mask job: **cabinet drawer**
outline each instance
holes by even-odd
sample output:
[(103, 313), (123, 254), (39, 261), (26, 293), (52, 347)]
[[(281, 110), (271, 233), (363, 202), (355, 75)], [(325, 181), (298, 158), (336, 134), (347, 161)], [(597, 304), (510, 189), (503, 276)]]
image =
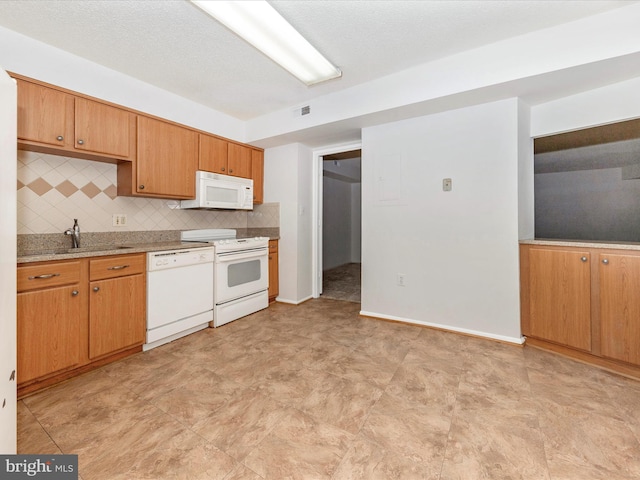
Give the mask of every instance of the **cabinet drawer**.
[(146, 269), (146, 254), (136, 254), (132, 255), (122, 255), (91, 259), (90, 264), (90, 279), (91, 281), (137, 274), (144, 273)]
[(278, 251), (278, 241), (276, 240), (270, 240), (269, 243), (269, 253), (277, 253)]
[(74, 261), (68, 261), (52, 262), (44, 264), (17, 267), (17, 291), (21, 292), (58, 286), (78, 283), (80, 280), (81, 263), (78, 259)]

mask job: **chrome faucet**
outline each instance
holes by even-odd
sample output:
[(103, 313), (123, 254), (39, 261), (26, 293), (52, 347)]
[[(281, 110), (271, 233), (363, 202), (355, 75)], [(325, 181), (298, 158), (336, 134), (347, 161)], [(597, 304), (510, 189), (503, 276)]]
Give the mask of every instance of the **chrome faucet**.
[(72, 236), (73, 248), (79, 248), (80, 246), (80, 228), (78, 224), (78, 219), (74, 219), (74, 223), (73, 227), (67, 229), (64, 233), (66, 235), (70, 235)]

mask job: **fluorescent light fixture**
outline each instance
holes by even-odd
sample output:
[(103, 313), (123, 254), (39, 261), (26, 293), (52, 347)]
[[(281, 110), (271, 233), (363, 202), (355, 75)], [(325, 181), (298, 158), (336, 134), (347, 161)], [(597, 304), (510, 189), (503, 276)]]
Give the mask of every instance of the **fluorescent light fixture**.
[(197, 6), (276, 62), (308, 86), (331, 79), (341, 77), (342, 72), (325, 58), (268, 3), (263, 0), (235, 1), (205, 0), (190, 0)]

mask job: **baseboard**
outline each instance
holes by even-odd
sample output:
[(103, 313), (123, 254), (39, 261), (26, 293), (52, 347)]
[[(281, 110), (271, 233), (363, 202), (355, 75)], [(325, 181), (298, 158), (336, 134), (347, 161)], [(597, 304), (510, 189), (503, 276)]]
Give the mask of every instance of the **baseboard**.
[(361, 310), (359, 315), (363, 316), (382, 319), (423, 326), (451, 332), (489, 339), (512, 344), (523, 345), (525, 341), (525, 337), (512, 337), (500, 335), (479, 331), (446, 325), (394, 316)]
[(275, 300), (276, 301), (282, 303), (290, 304), (294, 305), (298, 305), (307, 301), (313, 298), (313, 296), (309, 296), (299, 300), (292, 300), (283, 298), (278, 296)]

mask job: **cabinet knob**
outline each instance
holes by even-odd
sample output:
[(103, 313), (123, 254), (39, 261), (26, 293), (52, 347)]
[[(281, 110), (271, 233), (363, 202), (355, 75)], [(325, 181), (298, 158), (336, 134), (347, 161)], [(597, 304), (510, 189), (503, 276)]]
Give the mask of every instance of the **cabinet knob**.
[(602, 260), (602, 263), (606, 265), (609, 263), (609, 260), (605, 258), (605, 259)]
[(139, 189), (142, 190), (146, 187), (142, 184), (143, 185), (139, 185)]
[(77, 142), (79, 145), (83, 145), (84, 143), (85, 142), (81, 139), (80, 138)]
[(229, 172), (232, 173), (233, 173), (233, 169), (230, 169)]
[(79, 294), (78, 290), (73, 290), (71, 293), (72, 296), (77, 296)]
[(587, 262), (587, 260), (588, 260), (586, 256), (582, 256), (581, 259), (582, 262)]
[(62, 136), (58, 136), (56, 137), (57, 141), (63, 141), (64, 139), (64, 137)]
[(98, 286), (94, 287), (93, 286), (93, 291), (96, 292), (98, 292), (100, 289), (100, 287), (96, 287)]
[(221, 167), (221, 171), (225, 171), (225, 167)]

